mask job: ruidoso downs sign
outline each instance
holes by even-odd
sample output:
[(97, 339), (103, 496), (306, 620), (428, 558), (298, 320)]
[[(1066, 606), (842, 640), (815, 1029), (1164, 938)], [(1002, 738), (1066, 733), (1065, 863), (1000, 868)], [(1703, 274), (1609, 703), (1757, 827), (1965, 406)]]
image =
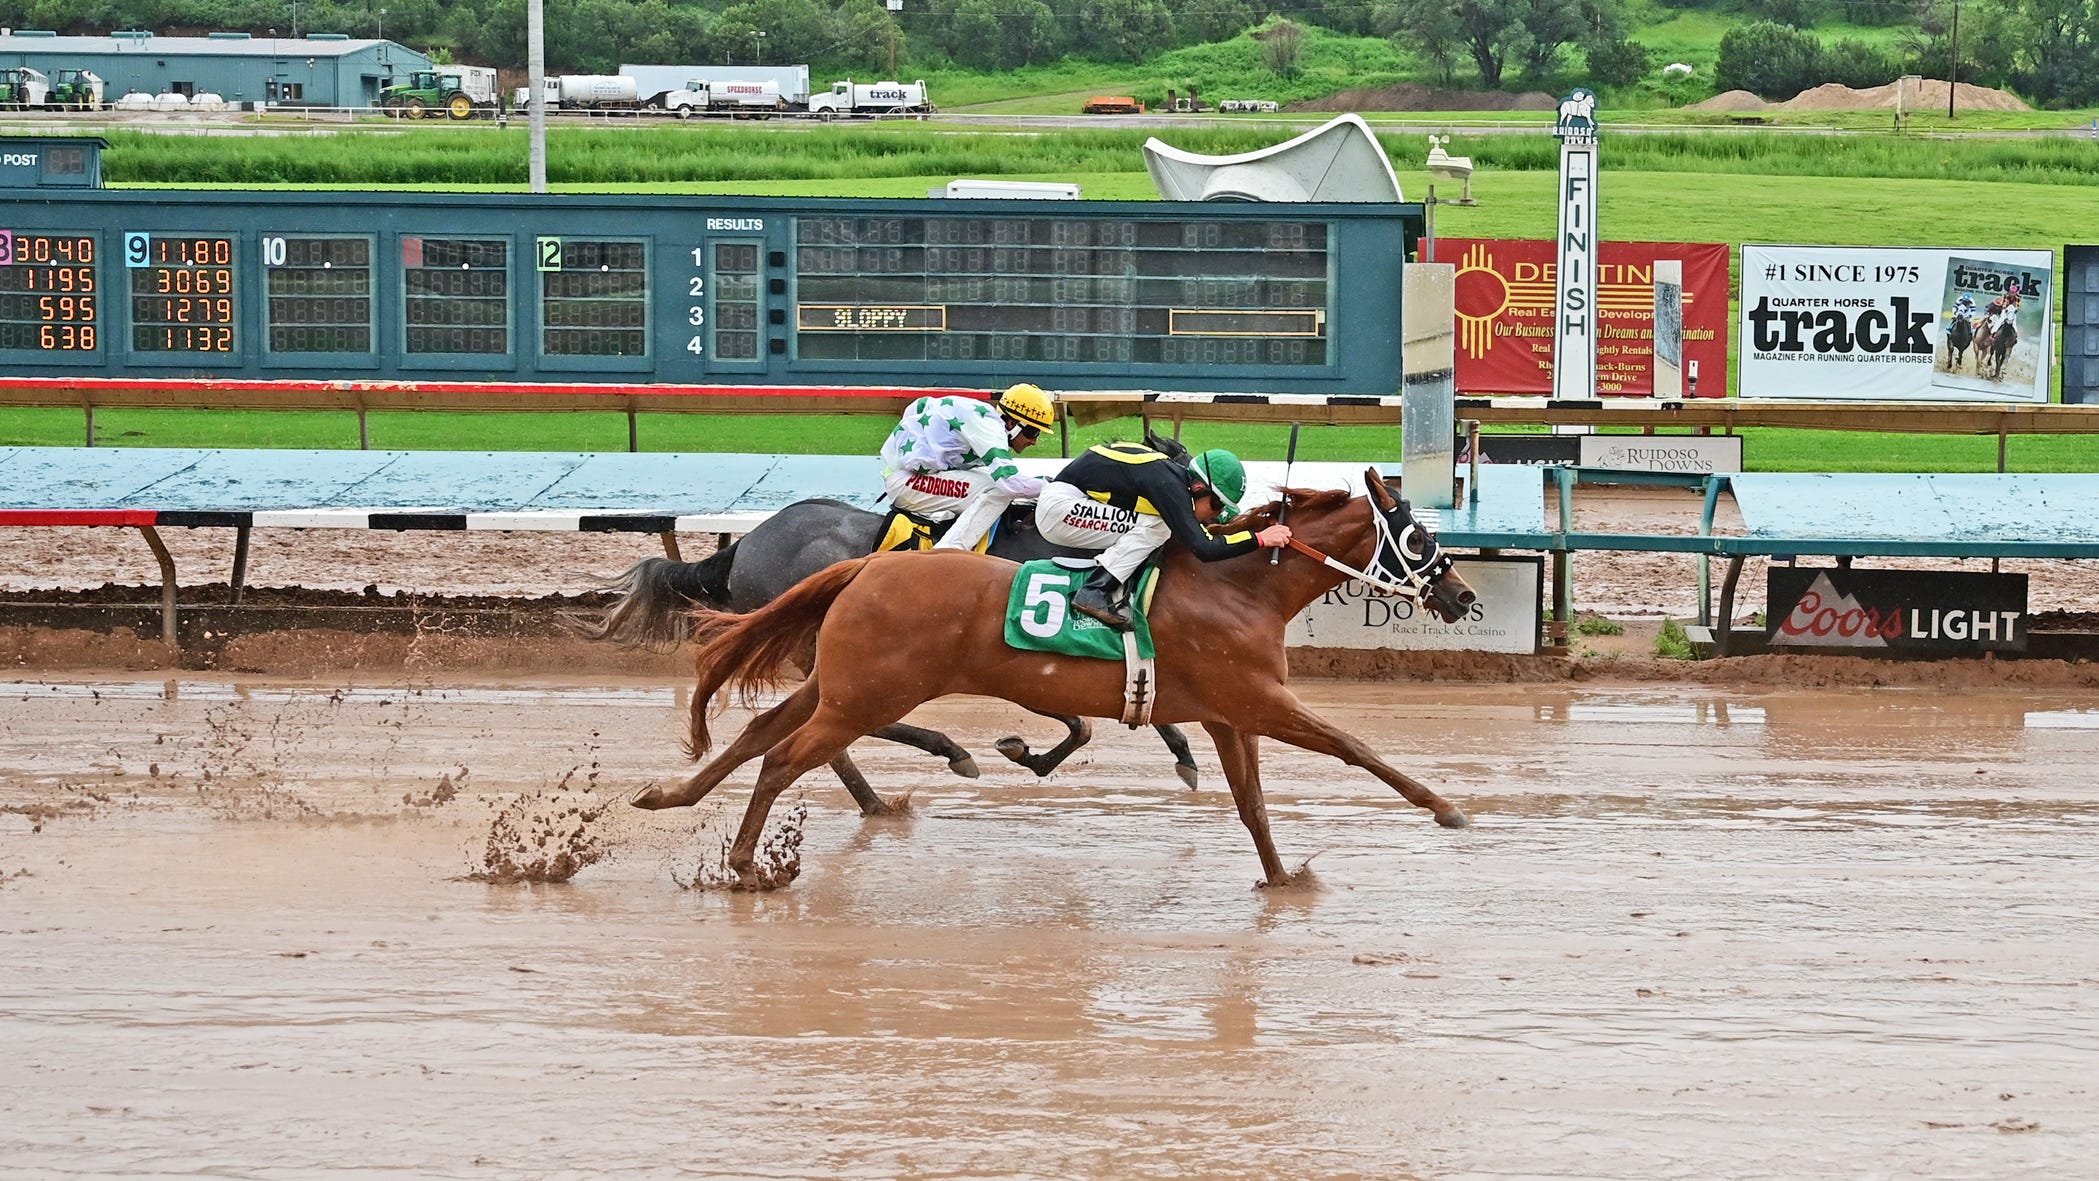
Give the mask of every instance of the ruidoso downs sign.
[(1823, 400), (2048, 402), (2050, 394), (2052, 299), (2056, 285), (2050, 251), (2043, 250), (1833, 247), (1745, 245), (1742, 250), (1742, 286), (1738, 388), (1741, 397)]
[(1541, 556), (1457, 559), (1455, 570), (1479, 596), (1469, 615), (1455, 624), (1446, 624), (1411, 601), (1350, 580), (1310, 605), (1291, 622), (1285, 634), (1288, 646), (1359, 649), (1448, 650), (1535, 653), (1539, 648), (1543, 564)]
[(2026, 575), (1965, 572), (1773, 567), (1768, 572), (1770, 646), (1898, 655), (1976, 655), (1986, 652), (2024, 652), (2028, 638)]

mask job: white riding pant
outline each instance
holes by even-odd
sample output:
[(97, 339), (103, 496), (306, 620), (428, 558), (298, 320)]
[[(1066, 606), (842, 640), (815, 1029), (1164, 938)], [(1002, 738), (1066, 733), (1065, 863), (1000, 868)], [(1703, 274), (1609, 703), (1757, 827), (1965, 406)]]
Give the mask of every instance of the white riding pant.
[(1171, 537), (1171, 529), (1160, 517), (1117, 507), (1095, 500), (1075, 485), (1052, 480), (1037, 501), (1035, 517), (1038, 530), (1045, 539), (1059, 546), (1103, 550), (1097, 563), (1120, 582), (1127, 582), (1147, 558)]
[(1016, 498), (1012, 493), (998, 486), (984, 469), (957, 469), (934, 473), (890, 472), (884, 482), (890, 500), (900, 509), (936, 520), (954, 521), (935, 548), (972, 550)]

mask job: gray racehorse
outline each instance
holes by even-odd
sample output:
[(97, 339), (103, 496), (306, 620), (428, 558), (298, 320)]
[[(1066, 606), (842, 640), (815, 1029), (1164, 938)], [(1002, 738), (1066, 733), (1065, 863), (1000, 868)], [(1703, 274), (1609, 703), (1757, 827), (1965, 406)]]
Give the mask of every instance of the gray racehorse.
[[(884, 516), (830, 498), (812, 498), (782, 508), (735, 543), (696, 563), (653, 558), (637, 563), (609, 585), (620, 597), (604, 615), (593, 621), (569, 621), (582, 634), (631, 646), (668, 649), (688, 638), (687, 612), (695, 605), (743, 613), (758, 610), (809, 576), (835, 563), (868, 555), (877, 544)], [(1077, 552), (1046, 542), (1033, 527), (1031, 504), (1010, 509), (988, 550), (992, 555), (1021, 562)], [(1064, 723), (1068, 733), (1054, 748), (1036, 755), (1022, 737), (1008, 736), (995, 744), (1002, 755), (1044, 777), (1092, 737), (1088, 720), (1070, 715), (1042, 714)], [(972, 755), (938, 731), (896, 723), (870, 736), (906, 744), (946, 759), (956, 774), (973, 778), (979, 773)], [(830, 765), (866, 815), (894, 810), (865, 781), (846, 752)], [(1197, 772), (1187, 740), (1177, 727), (1155, 726), (1175, 758), (1177, 775), (1192, 789), (1197, 783)]]

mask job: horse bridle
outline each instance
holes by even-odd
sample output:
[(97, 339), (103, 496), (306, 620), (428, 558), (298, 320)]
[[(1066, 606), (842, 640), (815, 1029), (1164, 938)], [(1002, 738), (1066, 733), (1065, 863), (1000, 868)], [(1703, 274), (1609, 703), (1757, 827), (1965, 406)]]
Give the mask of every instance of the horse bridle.
[[(1358, 570), (1294, 538), (1287, 543), (1289, 547), (1353, 579), (1418, 602), (1424, 600), (1430, 586), (1449, 572), (1455, 560), (1441, 549), (1434, 535), (1413, 518), (1408, 502), (1399, 499), (1391, 510), (1381, 509), (1372, 498), (1370, 506), (1376, 540), (1368, 569)], [(1387, 514), (1407, 514), (1406, 524), (1395, 527)], [(1417, 560), (1409, 557), (1409, 545), (1418, 544), (1422, 556)]]

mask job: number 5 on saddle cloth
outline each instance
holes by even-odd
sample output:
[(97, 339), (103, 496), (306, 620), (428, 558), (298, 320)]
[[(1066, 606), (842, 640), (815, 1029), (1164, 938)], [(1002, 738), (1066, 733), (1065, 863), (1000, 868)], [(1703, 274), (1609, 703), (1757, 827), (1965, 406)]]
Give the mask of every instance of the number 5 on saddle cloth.
[(1125, 662), (1126, 675), (1124, 710), (1120, 720), (1133, 728), (1148, 724), (1152, 702), (1154, 644), (1148, 621), (1148, 610), (1158, 581), (1158, 567), (1149, 565), (1140, 571), (1130, 597), (1131, 628), (1124, 633), (1070, 608), (1070, 599), (1085, 582), (1094, 562), (1089, 559), (1052, 558), (1023, 564), (1015, 574), (1007, 610), (1004, 633), (1006, 643), (1015, 649)]

